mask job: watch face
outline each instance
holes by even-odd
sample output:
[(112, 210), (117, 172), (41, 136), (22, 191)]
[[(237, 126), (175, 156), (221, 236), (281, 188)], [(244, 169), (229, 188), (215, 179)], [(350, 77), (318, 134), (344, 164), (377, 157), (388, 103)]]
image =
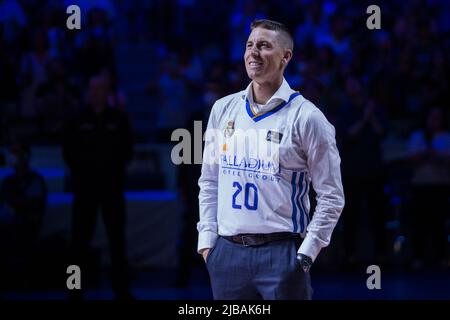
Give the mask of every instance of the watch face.
[(308, 271), (312, 264), (312, 260), (308, 256), (300, 254), (299, 254), (297, 258), (299, 261), (300, 265), (306, 273)]

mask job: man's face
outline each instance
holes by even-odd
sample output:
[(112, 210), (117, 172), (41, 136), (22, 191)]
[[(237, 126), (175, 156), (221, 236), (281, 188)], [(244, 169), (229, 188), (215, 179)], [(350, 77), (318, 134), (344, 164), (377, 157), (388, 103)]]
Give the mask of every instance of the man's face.
[(258, 28), (253, 29), (246, 43), (246, 50), (244, 56), (246, 70), (249, 78), (258, 82), (270, 82), (282, 78), (284, 67), (289, 60), (290, 56), (289, 55), (286, 61), (286, 49), (281, 45), (276, 31), (256, 27)]

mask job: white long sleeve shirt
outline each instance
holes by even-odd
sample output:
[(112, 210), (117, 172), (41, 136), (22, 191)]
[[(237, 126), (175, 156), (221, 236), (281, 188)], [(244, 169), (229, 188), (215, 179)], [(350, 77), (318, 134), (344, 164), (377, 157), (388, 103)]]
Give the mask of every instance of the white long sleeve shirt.
[[(199, 232), (198, 251), (213, 247), (219, 235), (225, 236), (250, 233), (298, 232), (304, 239), (298, 251), (315, 260), (321, 249), (329, 244), (332, 233), (344, 206), (344, 198), (340, 168), (340, 159), (335, 140), (335, 129), (327, 120), (321, 111), (312, 103), (290, 88), (284, 78), (283, 83), (266, 105), (260, 106), (256, 112), (252, 97), (251, 82), (246, 90), (230, 95), (216, 101), (211, 111), (206, 135), (201, 176), (199, 180), (200, 191), (199, 196), (200, 220), (196, 226)], [(310, 214), (310, 204), (308, 193), (311, 183), (317, 195), (317, 205), (314, 214)]]

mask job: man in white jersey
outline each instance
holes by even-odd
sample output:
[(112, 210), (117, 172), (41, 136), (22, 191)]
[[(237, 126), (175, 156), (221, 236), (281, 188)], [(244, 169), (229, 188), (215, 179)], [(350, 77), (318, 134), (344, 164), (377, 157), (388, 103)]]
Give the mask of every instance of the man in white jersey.
[[(214, 299), (311, 299), (312, 293), (310, 282), (309, 269), (322, 248), (328, 245), (333, 231), (344, 205), (344, 197), (340, 169), (340, 158), (336, 145), (334, 128), (319, 109), (290, 87), (282, 75), (292, 56), (293, 48), (292, 36), (283, 24), (269, 20), (256, 20), (252, 23), (244, 57), (247, 74), (252, 81), (245, 90), (220, 99), (214, 104), (209, 118), (201, 176), (199, 180), (200, 192), (199, 196), (200, 218), (197, 228), (199, 232), (198, 251), (204, 257), (210, 276)], [(317, 206), (313, 215), (309, 213), (310, 205), (308, 193), (311, 182), (317, 196)]]

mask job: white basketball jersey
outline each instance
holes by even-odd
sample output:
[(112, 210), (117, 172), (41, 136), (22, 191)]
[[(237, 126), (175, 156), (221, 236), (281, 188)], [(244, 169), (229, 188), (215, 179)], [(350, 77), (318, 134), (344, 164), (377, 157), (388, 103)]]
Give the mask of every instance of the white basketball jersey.
[[(220, 235), (232, 235), (248, 233), (296, 232), (305, 237), (307, 232), (316, 230), (308, 227), (313, 219), (317, 221), (317, 233), (315, 237), (323, 240), (319, 247), (323, 247), (332, 234), (320, 234), (322, 228), (334, 227), (343, 205), (343, 196), (340, 178), (340, 158), (336, 147), (333, 127), (326, 119), (322, 112), (299, 93), (292, 90), (285, 81), (279, 91), (284, 98), (275, 100), (274, 106), (265, 112), (256, 113), (248, 93), (248, 89), (218, 100), (212, 109), (208, 125), (208, 131), (214, 130), (215, 139), (212, 143), (206, 137), (204, 160), (200, 181), (200, 196), (199, 249), (202, 241), (202, 231), (207, 239), (203, 239), (206, 245), (212, 237), (205, 234), (212, 231)], [(308, 192), (312, 181), (318, 196), (317, 219), (311, 216)], [(216, 163), (211, 163), (210, 153), (212, 144), (214, 144), (214, 156)], [(333, 211), (333, 215), (324, 215), (329, 208)]]

